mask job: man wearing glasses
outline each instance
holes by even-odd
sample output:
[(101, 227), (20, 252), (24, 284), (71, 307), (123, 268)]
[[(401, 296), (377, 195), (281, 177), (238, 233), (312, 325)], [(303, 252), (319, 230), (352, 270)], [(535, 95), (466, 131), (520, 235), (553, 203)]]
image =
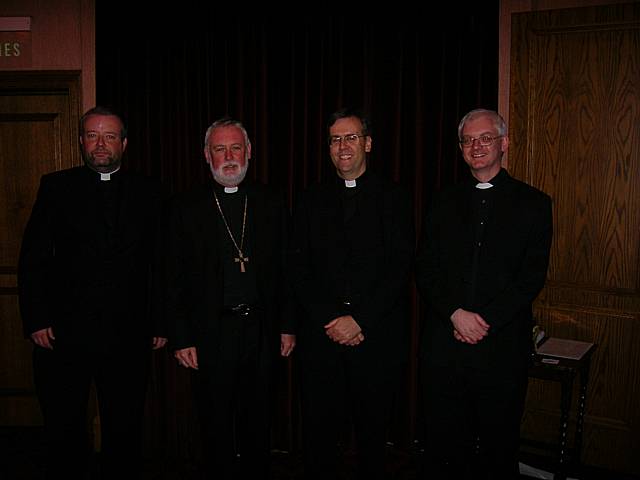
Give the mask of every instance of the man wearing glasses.
[(509, 144), (505, 122), (495, 111), (479, 109), (470, 112), (462, 118), (458, 130), (460, 148), (472, 175), (471, 181), (461, 183), (439, 193), (427, 214), (418, 248), (416, 280), (420, 292), (428, 306), (422, 338), (422, 374), (426, 426), (425, 469), (435, 473), (434, 478), (479, 478), (502, 479), (518, 478), (519, 427), (527, 388), (527, 366), (531, 349), (532, 303), (545, 283), (552, 235), (551, 200), (546, 194), (511, 177), (501, 166), (501, 159)]
[(408, 326), (405, 297), (414, 254), (414, 238), (410, 200), (405, 191), (367, 170), (367, 155), (372, 149), (372, 139), (368, 120), (356, 110), (343, 109), (330, 116), (328, 123), (329, 152), (337, 174), (306, 191), (295, 213), (291, 256), (292, 284), (302, 310), (299, 326), (300, 350), (302, 358), (302, 399), (303, 441), (306, 478), (338, 478), (337, 444), (349, 425), (346, 415), (351, 412), (358, 452), (359, 478), (378, 479), (384, 476), (385, 434), (395, 382), (399, 378), (401, 364), (406, 359)]

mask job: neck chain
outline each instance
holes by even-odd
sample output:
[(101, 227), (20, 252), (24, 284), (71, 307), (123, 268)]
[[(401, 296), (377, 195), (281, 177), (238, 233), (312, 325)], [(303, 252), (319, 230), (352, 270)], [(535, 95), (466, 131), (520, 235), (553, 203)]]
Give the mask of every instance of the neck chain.
[(234, 257), (234, 262), (240, 264), (240, 272), (243, 273), (245, 272), (245, 262), (249, 262), (249, 258), (244, 255), (242, 250), (244, 241), (245, 233), (246, 220), (247, 208), (247, 196), (245, 195), (243, 219), (242, 228), (241, 241), (239, 247), (233, 235), (222, 209), (215, 190), (214, 191), (214, 196), (218, 210), (220, 214), (225, 226), (229, 236), (238, 253), (238, 257)]

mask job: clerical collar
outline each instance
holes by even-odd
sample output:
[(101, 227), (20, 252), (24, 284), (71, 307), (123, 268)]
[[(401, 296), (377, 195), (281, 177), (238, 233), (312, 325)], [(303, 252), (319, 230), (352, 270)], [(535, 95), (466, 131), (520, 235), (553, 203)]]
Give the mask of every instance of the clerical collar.
[(502, 183), (505, 179), (509, 177), (507, 171), (502, 167), (499, 172), (492, 178), (487, 182), (476, 182), (475, 188), (482, 190), (490, 189), (490, 188), (502, 185)]
[(355, 179), (348, 180), (341, 177), (337, 175), (337, 180), (340, 184), (344, 183), (344, 185), (347, 189), (351, 189), (356, 187), (365, 185), (367, 181), (369, 175), (367, 170), (366, 170)]
[(213, 189), (219, 194), (217, 195), (228, 194), (232, 195), (239, 192), (241, 193), (245, 191), (244, 182), (235, 186), (226, 186), (221, 184), (214, 180), (213, 185)]
[(100, 176), (100, 180), (103, 181), (110, 181), (112, 175), (119, 171), (120, 167), (117, 168), (117, 169), (113, 171), (108, 173), (104, 173), (98, 172)]

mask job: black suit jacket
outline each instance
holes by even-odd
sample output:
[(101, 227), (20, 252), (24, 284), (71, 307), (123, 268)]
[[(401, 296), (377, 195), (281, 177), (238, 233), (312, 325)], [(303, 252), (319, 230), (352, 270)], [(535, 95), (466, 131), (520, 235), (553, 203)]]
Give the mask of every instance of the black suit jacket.
[[(435, 199), (425, 220), (418, 250), (416, 279), (421, 295), (429, 306), (422, 336), (422, 353), (427, 360), (435, 364), (472, 366), (477, 368), (510, 369), (525, 366), (532, 344), (532, 303), (542, 288), (546, 278), (552, 234), (551, 200), (546, 194), (509, 176), (503, 169), (494, 180), (492, 206), (483, 237), (478, 263), (474, 300), (469, 304), (470, 272), (473, 259), (474, 230), (471, 207), (471, 197), (476, 182), (464, 182), (441, 192)], [(476, 345), (465, 344), (454, 339), (450, 316), (459, 307), (479, 314), (490, 326), (489, 335)]]
[(114, 211), (115, 227), (109, 231), (105, 222), (99, 175), (85, 166), (43, 175), (34, 207), (25, 230), (20, 254), (18, 277), (21, 313), (26, 337), (43, 328), (52, 327), (58, 346), (68, 343), (116, 351), (127, 345), (151, 345), (150, 338), (155, 335), (166, 336), (161, 320), (161, 312), (152, 308), (158, 305), (155, 269), (158, 265), (159, 237), (163, 203), (163, 193), (160, 183), (139, 175), (122, 171), (113, 174), (112, 185), (117, 185)]
[[(385, 181), (371, 172), (366, 172), (367, 180), (362, 192), (363, 202), (373, 205), (378, 215), (382, 232), (383, 255), (377, 259), (372, 269), (377, 272), (359, 292), (358, 301), (352, 312), (347, 312), (340, 301), (342, 293), (337, 288), (348, 254), (345, 239), (345, 229), (340, 191), (344, 188), (344, 181), (336, 177), (324, 183), (311, 186), (304, 194), (294, 215), (290, 262), (292, 287), (303, 312), (298, 324), (300, 334), (299, 345), (308, 360), (322, 362), (330, 359), (347, 348), (355, 355), (381, 355), (389, 359), (406, 360), (408, 333), (407, 302), (408, 282), (414, 259), (415, 240), (410, 199), (405, 190), (394, 184)], [(351, 313), (365, 334), (365, 341), (356, 347), (341, 347), (326, 335), (324, 325), (345, 313)]]
[[(199, 361), (205, 357), (202, 353), (216, 350), (220, 341), (220, 318), (222, 313), (224, 288), (223, 267), (219, 253), (218, 224), (221, 220), (213, 197), (213, 187), (209, 185), (178, 196), (173, 203), (170, 224), (167, 276), (168, 280), (167, 312), (172, 330), (171, 340), (174, 350), (194, 346), (198, 349)], [(280, 316), (287, 318), (282, 312), (284, 295), (283, 266), (285, 247), (286, 211), (281, 197), (260, 184), (244, 182), (242, 187), (247, 193), (249, 217), (254, 238), (248, 238), (253, 248), (249, 267), (256, 269), (259, 304), (264, 312), (263, 332), (271, 347), (276, 348), (279, 344), (277, 337), (281, 327)]]

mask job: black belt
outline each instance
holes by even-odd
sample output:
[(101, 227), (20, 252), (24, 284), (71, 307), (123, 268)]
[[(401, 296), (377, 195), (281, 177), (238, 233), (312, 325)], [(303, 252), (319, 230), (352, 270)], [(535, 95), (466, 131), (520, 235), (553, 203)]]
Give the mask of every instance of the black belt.
[(256, 310), (256, 307), (249, 304), (237, 304), (239, 305), (224, 306), (222, 310), (224, 314), (231, 315), (244, 316), (248, 316), (251, 312)]

